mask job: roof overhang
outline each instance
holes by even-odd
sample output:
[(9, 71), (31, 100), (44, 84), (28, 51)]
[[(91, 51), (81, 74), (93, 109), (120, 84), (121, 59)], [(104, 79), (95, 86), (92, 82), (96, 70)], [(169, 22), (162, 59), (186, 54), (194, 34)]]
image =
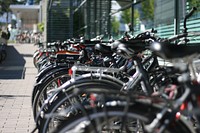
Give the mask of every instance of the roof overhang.
[(39, 10), (40, 9), (40, 5), (10, 5), (11, 10), (28, 10), (26, 9), (31, 10)]
[(38, 14), (40, 9), (40, 5), (10, 5), (10, 8), (13, 14), (17, 15), (18, 14), (21, 19), (25, 20), (30, 19), (28, 20), (34, 19), (38, 19)]

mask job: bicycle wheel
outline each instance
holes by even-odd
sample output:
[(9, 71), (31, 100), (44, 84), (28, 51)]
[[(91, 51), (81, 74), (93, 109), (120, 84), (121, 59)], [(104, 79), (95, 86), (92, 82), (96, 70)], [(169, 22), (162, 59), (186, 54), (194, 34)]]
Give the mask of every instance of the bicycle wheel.
[[(74, 97), (72, 96), (71, 98), (67, 96), (71, 94), (73, 95), (74, 89), (75, 88), (80, 90), (88, 88), (91, 90), (98, 90), (106, 92), (120, 90), (122, 85), (119, 84), (114, 81), (109, 81), (102, 79), (103, 80), (95, 79), (85, 79), (76, 82), (66, 89), (68, 91), (59, 93), (59, 95), (55, 96), (55, 100), (47, 107), (46, 106), (44, 110), (41, 111), (45, 114), (51, 114), (59, 112), (68, 108), (72, 108), (76, 101), (74, 101)], [(42, 116), (42, 117), (39, 118), (37, 122), (39, 126), (39, 131), (40, 133), (44, 133), (50, 131), (53, 127), (53, 129), (58, 126), (60, 121), (64, 119), (66, 119), (66, 117), (50, 117), (46, 118)], [(83, 100), (84, 102), (88, 102), (83, 99), (87, 100), (86, 95), (84, 94), (82, 95), (78, 95), (80, 96), (80, 100)], [(75, 112), (69, 112), (73, 114)]]
[(59, 64), (53, 65), (55, 64), (50, 64), (50, 65), (39, 73), (38, 74), (36, 77), (36, 79), (34, 87), (32, 93), (32, 97), (31, 101), (33, 106), (34, 99), (37, 92), (40, 87), (38, 86), (41, 86), (46, 79), (50, 77), (51, 74), (56, 73), (60, 71), (66, 71), (67, 73), (69, 66), (70, 65), (64, 64)]
[(48, 76), (43, 80), (42, 79), (42, 83), (40, 87), (39, 85), (37, 88), (37, 92), (33, 97), (34, 101), (33, 99), (33, 117), (35, 118), (38, 111), (40, 111), (40, 108), (44, 102), (48, 97), (52, 95), (53, 91), (54, 90), (56, 89), (71, 78), (68, 74), (68, 72), (65, 68), (65, 70), (57, 71), (57, 72), (52, 74)]
[(37, 67), (37, 63), (39, 54), (40, 54), (39, 50), (36, 50), (33, 55), (33, 63), (35, 67), (36, 69)]
[[(90, 133), (103, 132), (101, 133), (110, 132), (131, 133), (138, 132), (146, 132), (146, 125), (150, 124), (156, 118), (158, 113), (162, 112), (163, 108), (166, 104), (165, 100), (158, 97), (154, 98), (145, 96), (140, 94), (138, 95), (131, 95), (122, 93), (117, 90), (112, 88), (114, 84), (110, 87), (105, 84), (102, 87), (103, 81), (98, 85), (97, 83), (93, 84), (91, 81), (91, 86), (87, 84), (72, 86), (76, 89), (70, 89), (75, 92), (73, 93), (68, 92), (64, 94), (62, 99), (56, 98), (56, 102), (49, 107), (44, 119), (41, 122), (41, 127), (39, 131), (40, 133), (56, 131), (54, 132), (77, 132)], [(167, 111), (164, 119), (168, 120), (168, 118), (174, 117), (170, 122), (164, 129), (164, 133), (181, 133), (185, 132), (190, 133), (194, 133), (193, 129), (189, 123), (187, 123), (186, 119), (175, 119), (174, 115), (171, 111), (165, 110)], [(165, 121), (161, 120), (158, 124), (162, 125), (160, 126), (156, 127), (155, 131), (159, 131)], [(151, 100), (151, 102), (148, 101)]]
[[(51, 117), (56, 116), (56, 118), (60, 118), (59, 121), (58, 126), (53, 129), (52, 132), (56, 132), (63, 133), (67, 132), (90, 133), (103, 133), (107, 132), (122, 133), (134, 133), (138, 132), (141, 133), (145, 133), (149, 131), (149, 128), (152, 128), (152, 122), (155, 126), (151, 132), (157, 133), (161, 131), (165, 133), (193, 133), (196, 131), (192, 128), (191, 123), (187, 122), (186, 118), (181, 116), (179, 119), (176, 119), (173, 111), (165, 110), (166, 112), (162, 118), (155, 124), (155, 120), (158, 114), (160, 114), (166, 106), (166, 102), (164, 99), (157, 97), (150, 97), (139, 94), (130, 95), (119, 92), (115, 90), (106, 91), (105, 89), (98, 90), (98, 88), (94, 89), (85, 89), (81, 88), (83, 89), (79, 89), (79, 93), (76, 89), (76, 95), (79, 96), (75, 98), (80, 98), (80, 95), (85, 94), (90, 95), (90, 98), (87, 98), (87, 103), (85, 100), (81, 100), (74, 102), (73, 109), (69, 108), (69, 107), (64, 110), (60, 110), (57, 114), (49, 114)], [(72, 100), (74, 98), (73, 96), (69, 98)], [(170, 122), (167, 125), (166, 122)]]
[[(152, 116), (155, 116), (154, 112), (150, 112), (148, 117), (147, 112), (144, 107), (144, 110), (138, 110), (137, 107), (130, 107), (133, 109), (131, 109), (126, 113), (124, 112), (125, 108), (118, 106), (114, 106), (116, 107), (106, 107), (106, 112), (104, 108), (84, 110), (87, 112), (87, 115), (83, 115), (81, 114), (77, 115), (70, 119), (70, 118), (64, 121), (55, 129), (50, 132), (55, 133), (64, 133), (69, 132), (76, 133), (74, 132), (81, 133), (146, 133), (145, 124), (147, 124), (152, 120)], [(193, 133), (195, 132), (192, 128), (190, 124), (188, 123), (187, 122), (185, 118), (181, 117), (180, 119), (172, 122), (168, 125), (168, 127), (162, 132), (167, 133)]]
[(55, 72), (56, 71), (60, 71), (60, 69), (64, 69), (68, 68), (66, 69), (70, 68), (70, 65), (66, 63), (52, 64), (54, 63), (50, 64), (43, 69), (37, 74), (36, 79), (36, 84), (38, 84), (41, 80), (42, 79), (45, 77), (46, 77), (50, 74)]

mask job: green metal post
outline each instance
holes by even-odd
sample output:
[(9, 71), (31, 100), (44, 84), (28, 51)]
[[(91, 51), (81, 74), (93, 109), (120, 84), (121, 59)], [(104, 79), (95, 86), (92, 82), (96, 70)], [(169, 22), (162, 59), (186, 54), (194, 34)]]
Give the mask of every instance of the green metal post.
[[(100, 0), (100, 7), (99, 11), (100, 9), (99, 14), (100, 12), (99, 17), (102, 18), (102, 0)], [(99, 34), (102, 34), (102, 20), (100, 20), (99, 25)]]
[(73, 37), (73, 0), (70, 0), (70, 14), (69, 25), (69, 29), (70, 33), (69, 37)]
[[(130, 29), (133, 36), (134, 32), (134, 28), (133, 30), (134, 26), (134, 8), (133, 1), (135, 0), (132, 0), (131, 13), (131, 29)], [(130, 28), (130, 27), (129, 26), (129, 28)]]
[(179, 11), (179, 0), (174, 0), (174, 8), (175, 6), (174, 11), (174, 35), (176, 35), (180, 33), (180, 24)]
[(111, 2), (112, 1), (108, 0), (108, 12), (107, 10), (108, 14), (108, 18), (107, 22), (108, 20), (107, 30), (109, 37), (111, 34), (111, 16), (109, 15), (111, 11)]
[(91, 6), (90, 3), (91, 5), (90, 0), (87, 0), (86, 7), (87, 5), (86, 11), (87, 9), (87, 19), (86, 23), (87, 27), (86, 32), (88, 38), (90, 39), (91, 37), (90, 33), (91, 34), (90, 28), (89, 24), (90, 25), (91, 20), (89, 19), (91, 19), (90, 14), (90, 10)]
[(94, 36), (98, 35), (97, 34), (97, 22), (96, 24), (97, 16), (97, 0), (94, 0), (94, 21), (95, 19), (94, 26)]

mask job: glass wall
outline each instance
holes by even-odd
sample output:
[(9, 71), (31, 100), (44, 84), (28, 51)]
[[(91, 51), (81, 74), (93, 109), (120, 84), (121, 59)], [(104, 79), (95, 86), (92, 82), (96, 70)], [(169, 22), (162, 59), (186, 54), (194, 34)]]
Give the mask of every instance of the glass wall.
[(60, 41), (64, 41), (68, 38), (74, 37), (73, 36), (73, 29), (71, 28), (73, 25), (73, 21), (72, 12), (71, 7), (72, 9), (72, 0), (67, 0), (69, 1), (63, 0), (55, 0), (50, 3), (49, 3), (48, 7), (47, 26), (47, 41), (49, 42)]
[[(172, 0), (144, 0), (146, 1), (136, 3), (131, 6), (127, 9), (120, 12), (119, 21), (120, 19), (120, 24), (121, 26), (121, 22), (125, 24), (123, 25), (128, 25), (130, 31), (130, 24), (132, 27), (133, 33), (137, 33), (140, 32), (154, 28), (157, 30), (158, 30), (158, 34), (161, 36), (165, 36), (166, 37), (174, 34), (174, 10), (175, 12), (174, 3), (176, 3)], [(122, 31), (119, 27), (119, 33), (122, 33)], [(114, 17), (116, 16), (112, 16), (112, 18)], [(123, 30), (126, 31), (126, 29)]]
[[(74, 19), (73, 26), (74, 36), (78, 37), (83, 35), (88, 38), (92, 38), (101, 35), (110, 34), (117, 39), (126, 32), (130, 30), (133, 35), (141, 32), (147, 30), (154, 28), (159, 36), (165, 38), (182, 32), (183, 28), (183, 20), (185, 16), (190, 10), (192, 7), (196, 6), (199, 10), (187, 21), (188, 31), (200, 31), (200, 0), (125, 0), (127, 1), (121, 0), (74, 0), (73, 19)], [(197, 36), (191, 40), (194, 42), (199, 40)]]
[[(136, 34), (145, 30), (148, 30), (153, 28), (157, 30), (157, 34), (161, 37), (165, 38), (182, 32), (183, 30), (183, 21), (185, 17), (185, 16), (194, 6), (197, 7), (197, 10), (193, 16), (188, 19), (187, 23), (188, 31), (200, 31), (200, 1), (198, 0), (147, 0), (141, 1), (135, 0), (134, 3), (130, 2), (126, 4), (121, 4), (119, 0), (117, 2), (122, 10), (117, 14), (112, 15), (111, 20), (112, 27), (112, 31), (113, 35), (117, 36), (121, 36), (124, 32), (128, 31), (133, 30), (131, 33)], [(192, 41), (190, 42), (194, 42), (200, 40), (200, 38), (198, 37), (193, 37)], [(113, 4), (112, 9), (116, 8), (116, 5)], [(131, 6), (126, 6), (131, 3)]]
[[(187, 20), (187, 27), (189, 32), (199, 32), (200, 30), (200, 1), (198, 0), (180, 0), (179, 3), (179, 5), (182, 5), (182, 7), (179, 11), (178, 9), (178, 13), (179, 15), (178, 16), (180, 21), (178, 27), (179, 25), (179, 29), (181, 33), (184, 29), (183, 26), (183, 22), (186, 14), (194, 7), (198, 8), (197, 9), (193, 15)], [(200, 37), (196, 36), (192, 36), (188, 39), (190, 39), (190, 43), (195, 43), (200, 41)]]
[(74, 37), (84, 36), (86, 38), (93, 38), (99, 35), (111, 34), (110, 33), (110, 29), (111, 27), (110, 22), (110, 18), (111, 0), (73, 0), (75, 7), (73, 10), (74, 18), (74, 28), (73, 26), (74, 32)]
[[(174, 14), (175, 10), (175, 2), (172, 0), (164, 0), (166, 1), (160, 0), (155, 0), (154, 3), (154, 26), (157, 31), (158, 31), (158, 35), (162, 37), (167, 37), (172, 36), (175, 32), (175, 27), (174, 22), (175, 12)], [(152, 0), (148, 0), (150, 1)]]

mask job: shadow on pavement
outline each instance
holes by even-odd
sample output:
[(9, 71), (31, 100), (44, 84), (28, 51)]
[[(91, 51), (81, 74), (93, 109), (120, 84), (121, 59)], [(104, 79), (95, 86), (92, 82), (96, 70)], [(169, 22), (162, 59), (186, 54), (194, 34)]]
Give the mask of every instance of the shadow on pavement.
[(23, 57), (23, 55), (22, 55), (12, 46), (7, 46), (6, 49), (7, 53), (7, 57), (6, 57), (5, 61), (3, 61), (0, 65), (0, 79), (22, 79), (24, 75), (25, 69), (25, 61)]
[(23, 57), (33, 57), (33, 54), (22, 54)]

